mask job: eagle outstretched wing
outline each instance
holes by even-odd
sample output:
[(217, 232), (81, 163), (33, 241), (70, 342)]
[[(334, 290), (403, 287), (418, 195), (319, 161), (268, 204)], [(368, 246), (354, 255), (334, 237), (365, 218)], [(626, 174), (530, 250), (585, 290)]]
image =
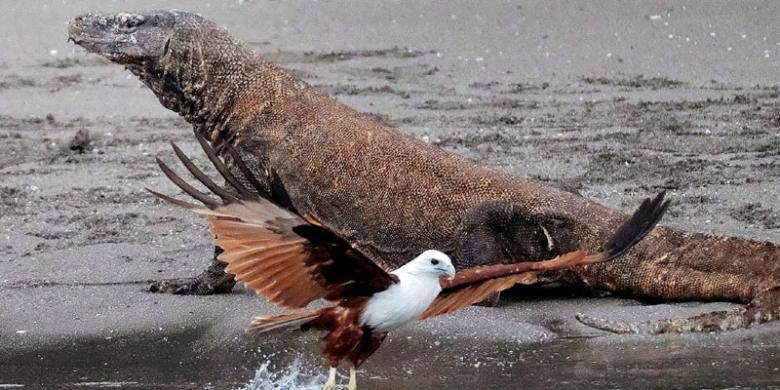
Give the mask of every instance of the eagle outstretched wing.
[[(230, 144), (225, 146), (249, 184), (255, 187), (255, 191), (249, 190), (228, 170), (205, 139), (198, 137), (199, 142), (217, 170), (234, 189), (229, 191), (219, 186), (209, 178), (172, 142), (173, 149), (188, 171), (222, 200), (217, 200), (191, 186), (158, 158), (158, 164), (166, 176), (186, 193), (201, 202), (204, 206), (193, 204), (147, 189), (151, 193), (166, 201), (208, 216), (212, 232), (216, 237), (216, 244), (225, 250), (218, 258), (228, 264), (226, 271), (235, 275), (236, 279), (277, 305), (288, 308), (301, 308), (320, 298), (332, 301), (355, 297), (368, 296), (385, 289), (398, 280), (396, 276), (388, 273), (353, 247), (343, 238), (317, 221), (313, 216), (301, 216), (296, 214), (273, 172), (268, 175), (269, 188), (263, 187), (246, 167)], [(290, 205), (286, 210), (276, 204)]]
[(549, 260), (473, 267), (457, 273), (454, 279), (442, 281), (442, 292), (426, 311), (421, 315), (420, 319), (446, 314), (485, 300), (492, 294), (510, 288), (519, 283), (528, 284), (533, 283), (538, 272), (558, 270), (611, 260), (622, 255), (648, 234), (662, 217), (669, 205), (669, 201), (664, 201), (665, 192), (661, 192), (653, 199), (645, 199), (638, 209), (616, 231), (600, 252), (590, 255), (582, 251), (569, 252)]

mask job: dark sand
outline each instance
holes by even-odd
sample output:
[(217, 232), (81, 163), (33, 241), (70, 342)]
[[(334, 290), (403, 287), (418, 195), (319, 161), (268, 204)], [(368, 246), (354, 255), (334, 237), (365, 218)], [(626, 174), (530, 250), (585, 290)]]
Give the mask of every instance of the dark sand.
[[(101, 2), (4, 1), (0, 15), (0, 389), (17, 384), (30, 388), (123, 386), (153, 388), (233, 388), (245, 385), (257, 374), (256, 388), (299, 386), (317, 388), (325, 368), (317, 356), (316, 337), (287, 334), (251, 340), (241, 334), (251, 315), (276, 310), (246, 291), (208, 298), (154, 295), (142, 291), (148, 280), (192, 275), (205, 267), (212, 247), (204, 221), (150, 199), (144, 186), (174, 193), (153, 162), (156, 155), (172, 162), (168, 141), (173, 140), (200, 158), (188, 124), (166, 109), (129, 73), (66, 42), (66, 21), (84, 11), (177, 8), (199, 12), (225, 26), (256, 49), (351, 106), (369, 112), (409, 133), (502, 170), (568, 186), (609, 206), (629, 210), (642, 198), (666, 188), (675, 202), (664, 223), (688, 229), (780, 242), (780, 103), (777, 73), (780, 62), (779, 5), (767, 2), (630, 4), (599, 1), (573, 6), (560, 2), (482, 3), (461, 1), (435, 4), (321, 1)], [(364, 388), (604, 388), (757, 387), (780, 386), (780, 324), (770, 324), (730, 333), (657, 337), (609, 335), (580, 325), (572, 316), (578, 311), (621, 321), (687, 315), (735, 306), (727, 303), (650, 304), (624, 298), (585, 295), (581, 292), (547, 288), (522, 290), (496, 308), (470, 308), (448, 317), (404, 327), (364, 367), (361, 379)]]

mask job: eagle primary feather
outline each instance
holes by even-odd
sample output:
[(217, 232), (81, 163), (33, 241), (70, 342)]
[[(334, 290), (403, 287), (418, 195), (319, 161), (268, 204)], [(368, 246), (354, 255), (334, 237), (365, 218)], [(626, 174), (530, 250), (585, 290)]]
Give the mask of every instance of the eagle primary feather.
[[(448, 255), (434, 250), (427, 251), (403, 266), (388, 273), (339, 235), (318, 221), (315, 215), (296, 215), (283, 187), (273, 181), (267, 192), (248, 171), (240, 170), (258, 194), (253, 193), (227, 171), (209, 144), (199, 136), (199, 141), (210, 160), (232, 188), (221, 188), (210, 179), (174, 144), (174, 152), (192, 176), (222, 199), (216, 200), (190, 185), (158, 158), (158, 163), (167, 177), (186, 193), (205, 205), (199, 206), (149, 190), (155, 195), (169, 202), (207, 216), (218, 246), (225, 250), (218, 258), (228, 264), (226, 270), (247, 286), (278, 306), (301, 309), (318, 299), (334, 302), (334, 306), (282, 315), (256, 317), (246, 331), (260, 333), (291, 326), (300, 326), (302, 330), (314, 329), (326, 332), (324, 354), (332, 368), (326, 388), (335, 387), (335, 367), (346, 358), (352, 363), (351, 385), (355, 385), (354, 370), (379, 347), (389, 331), (411, 320), (449, 313), (485, 299), (492, 294), (534, 279), (539, 272), (559, 270), (609, 260), (626, 252), (654, 227), (668, 206), (662, 193), (652, 200), (646, 200), (605, 245), (602, 251), (590, 255), (582, 251), (573, 251), (549, 260), (475, 267), (456, 273)], [(275, 172), (267, 172), (271, 179)]]

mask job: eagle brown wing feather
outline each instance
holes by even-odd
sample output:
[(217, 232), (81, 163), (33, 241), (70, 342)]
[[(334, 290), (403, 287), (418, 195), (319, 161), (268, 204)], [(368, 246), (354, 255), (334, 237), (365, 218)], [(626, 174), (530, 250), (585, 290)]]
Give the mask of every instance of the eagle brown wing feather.
[(359, 296), (367, 296), (387, 288), (397, 280), (333, 232), (323, 226), (311, 225), (300, 217), (261, 198), (254, 201), (242, 201), (208, 209), (198, 209), (194, 211), (209, 215), (212, 231), (216, 237), (215, 243), (225, 251), (218, 258), (228, 264), (226, 271), (236, 275), (236, 280), (242, 282), (277, 305), (290, 308), (301, 308), (314, 300), (322, 298), (333, 301)]
[(427, 310), (421, 315), (420, 319), (451, 313), (452, 312), (475, 303), (483, 301), (495, 292), (503, 291), (517, 284), (530, 284), (536, 281), (536, 272), (527, 272), (525, 273), (506, 276), (487, 280), (480, 283), (469, 284), (455, 291), (449, 291), (441, 294)]
[(538, 262), (524, 262), (475, 267), (459, 272), (452, 280), (442, 279), (442, 292), (426, 311), (421, 315), (420, 319), (449, 313), (485, 300), (492, 294), (510, 288), (519, 283), (524, 284), (534, 283), (538, 272), (564, 269), (579, 265), (590, 264), (604, 260), (603, 252), (590, 256), (581, 251), (567, 253), (552, 259)]
[[(397, 277), (386, 272), (336, 233), (308, 214), (304, 218), (295, 213), (293, 208), (284, 209), (266, 199), (267, 194), (254, 195), (229, 173), (216, 156), (208, 144), (199, 140), (210, 159), (229, 184), (234, 187), (233, 192), (222, 188), (215, 189), (216, 184), (205, 176), (179, 148), (174, 145), (174, 151), (190, 174), (221, 198), (221, 203), (186, 182), (158, 158), (158, 164), (169, 179), (186, 193), (205, 205), (200, 206), (186, 202), (149, 190), (153, 194), (166, 201), (208, 217), (216, 245), (224, 249), (218, 258), (228, 264), (226, 271), (235, 275), (236, 279), (277, 305), (288, 308), (301, 308), (318, 299), (337, 301), (348, 298), (367, 296), (385, 289), (397, 281)], [(246, 178), (259, 191), (257, 178)], [(240, 169), (243, 175), (252, 174), (247, 169)], [(284, 190), (276, 187), (275, 194), (282, 194)]]

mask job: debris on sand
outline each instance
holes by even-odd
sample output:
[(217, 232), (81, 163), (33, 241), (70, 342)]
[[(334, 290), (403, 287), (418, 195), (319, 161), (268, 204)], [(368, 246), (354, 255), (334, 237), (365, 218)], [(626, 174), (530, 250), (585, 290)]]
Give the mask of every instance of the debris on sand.
[(89, 131), (85, 129), (80, 129), (73, 138), (69, 141), (69, 149), (78, 153), (81, 154), (92, 150), (93, 146)]
[(416, 50), (406, 47), (399, 47), (396, 46), (386, 49), (352, 50), (353, 51), (334, 51), (322, 53), (312, 52), (305, 52), (304, 55), (317, 61), (329, 62), (346, 61), (356, 58), (365, 58), (369, 57), (384, 58), (413, 58), (436, 53), (436, 50)]
[(642, 74), (629, 78), (618, 78), (596, 77), (585, 77), (581, 78), (581, 81), (587, 84), (603, 85), (608, 86), (635, 88), (649, 88), (653, 90), (678, 87), (683, 85), (683, 82), (677, 80), (673, 80), (665, 77), (657, 77), (645, 78)]
[(760, 203), (752, 203), (748, 203), (740, 207), (733, 210), (729, 213), (731, 217), (738, 221), (753, 225), (760, 225), (767, 229), (771, 229), (780, 228), (780, 222), (777, 221), (779, 216), (771, 208), (765, 207)]
[(59, 58), (41, 63), (40, 67), (63, 69), (77, 66), (82, 65), (82, 61), (80, 59), (71, 57), (65, 58)]

